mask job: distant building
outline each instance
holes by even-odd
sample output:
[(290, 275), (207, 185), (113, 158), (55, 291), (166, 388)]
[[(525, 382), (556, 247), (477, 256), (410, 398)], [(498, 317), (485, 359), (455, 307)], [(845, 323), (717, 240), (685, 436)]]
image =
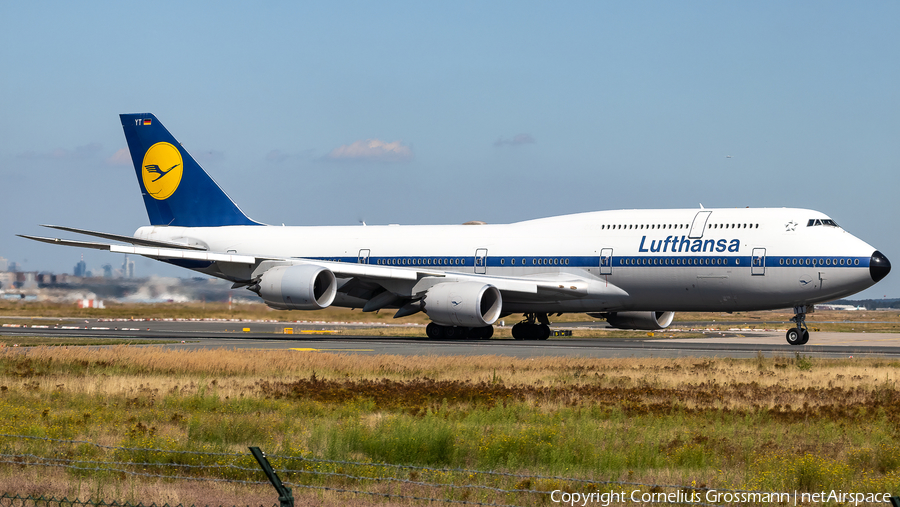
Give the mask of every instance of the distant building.
[(111, 265), (106, 263), (103, 267), (103, 272), (104, 272), (103, 276), (106, 278), (112, 278), (113, 276), (113, 270)]
[(79, 277), (85, 277), (86, 275), (86, 263), (82, 260), (77, 263), (74, 269), (74, 276)]
[(6, 272), (8, 269), (8, 262), (6, 258), (0, 257), (0, 272)]
[(38, 288), (38, 283), (36, 277), (37, 274), (33, 272), (28, 272), (26, 273), (22, 273), (23, 276), (21, 288), (24, 290), (34, 290)]
[(814, 306), (818, 310), (829, 310), (850, 311), (854, 311), (865, 310), (865, 307), (861, 306), (848, 305), (836, 304), (818, 304)]
[(10, 262), (9, 261), (7, 270), (10, 272), (18, 272), (19, 270), (18, 264), (15, 262)]
[(122, 276), (125, 278), (134, 278), (134, 274), (135, 262), (128, 259), (127, 254), (123, 263), (122, 270)]

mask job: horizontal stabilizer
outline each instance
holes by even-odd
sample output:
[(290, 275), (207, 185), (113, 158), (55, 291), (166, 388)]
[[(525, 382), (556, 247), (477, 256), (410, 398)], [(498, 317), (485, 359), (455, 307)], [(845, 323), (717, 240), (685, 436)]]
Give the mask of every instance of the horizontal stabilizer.
[(243, 255), (216, 253), (209, 252), (169, 248), (159, 248), (140, 246), (133, 246), (117, 245), (52, 238), (24, 235), (17, 236), (46, 243), (102, 250), (107, 250), (114, 253), (133, 254), (162, 260), (183, 259), (246, 264), (254, 264), (258, 261), (256, 257)]
[(42, 224), (43, 227), (92, 236), (110, 240), (123, 242), (141, 246), (152, 246), (166, 248), (174, 248), (196, 250), (206, 250), (205, 247), (165, 241), (140, 239), (128, 236), (93, 231), (63, 226), (49, 225)]
[(95, 249), (102, 250), (109, 250), (112, 245), (108, 244), (71, 240), (65, 240), (57, 238), (49, 238), (36, 236), (24, 235), (19, 234), (19, 237), (52, 244), (56, 244), (60, 245)]

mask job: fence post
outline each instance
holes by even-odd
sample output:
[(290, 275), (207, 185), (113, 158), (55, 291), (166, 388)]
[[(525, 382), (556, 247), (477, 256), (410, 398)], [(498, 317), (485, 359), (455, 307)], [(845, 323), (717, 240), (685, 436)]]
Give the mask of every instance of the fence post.
[(294, 507), (294, 501), (291, 489), (283, 485), (281, 481), (270, 464), (262, 451), (257, 447), (249, 447), (251, 452), (267, 476), (269, 480), (279, 494), (280, 507)]

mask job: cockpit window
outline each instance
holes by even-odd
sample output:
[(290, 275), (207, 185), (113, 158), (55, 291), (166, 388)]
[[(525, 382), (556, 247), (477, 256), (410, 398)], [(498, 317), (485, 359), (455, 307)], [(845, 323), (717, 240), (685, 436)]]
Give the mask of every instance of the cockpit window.
[(807, 227), (818, 226), (822, 226), (839, 227), (835, 221), (831, 219), (809, 219), (808, 222)]

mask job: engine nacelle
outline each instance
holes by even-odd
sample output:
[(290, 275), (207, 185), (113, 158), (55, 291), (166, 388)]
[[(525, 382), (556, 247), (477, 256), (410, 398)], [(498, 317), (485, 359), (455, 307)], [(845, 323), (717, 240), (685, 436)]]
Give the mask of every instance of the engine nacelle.
[[(606, 319), (610, 326), (621, 329), (650, 330), (664, 329), (670, 325), (674, 317), (674, 312), (612, 312), (605, 315)], [(597, 316), (593, 313), (592, 316)]]
[(494, 286), (478, 282), (447, 282), (433, 286), (427, 292), (424, 298), (424, 310), (432, 321), (438, 324), (450, 326), (475, 327), (491, 326), (500, 316), (502, 305), (501, 292)]
[(315, 310), (326, 308), (334, 301), (337, 290), (336, 280), (334, 274), (326, 268), (310, 265), (296, 265), (292, 266), (277, 266), (264, 272), (259, 283), (259, 288), (257, 292), (270, 307), (280, 309)]

